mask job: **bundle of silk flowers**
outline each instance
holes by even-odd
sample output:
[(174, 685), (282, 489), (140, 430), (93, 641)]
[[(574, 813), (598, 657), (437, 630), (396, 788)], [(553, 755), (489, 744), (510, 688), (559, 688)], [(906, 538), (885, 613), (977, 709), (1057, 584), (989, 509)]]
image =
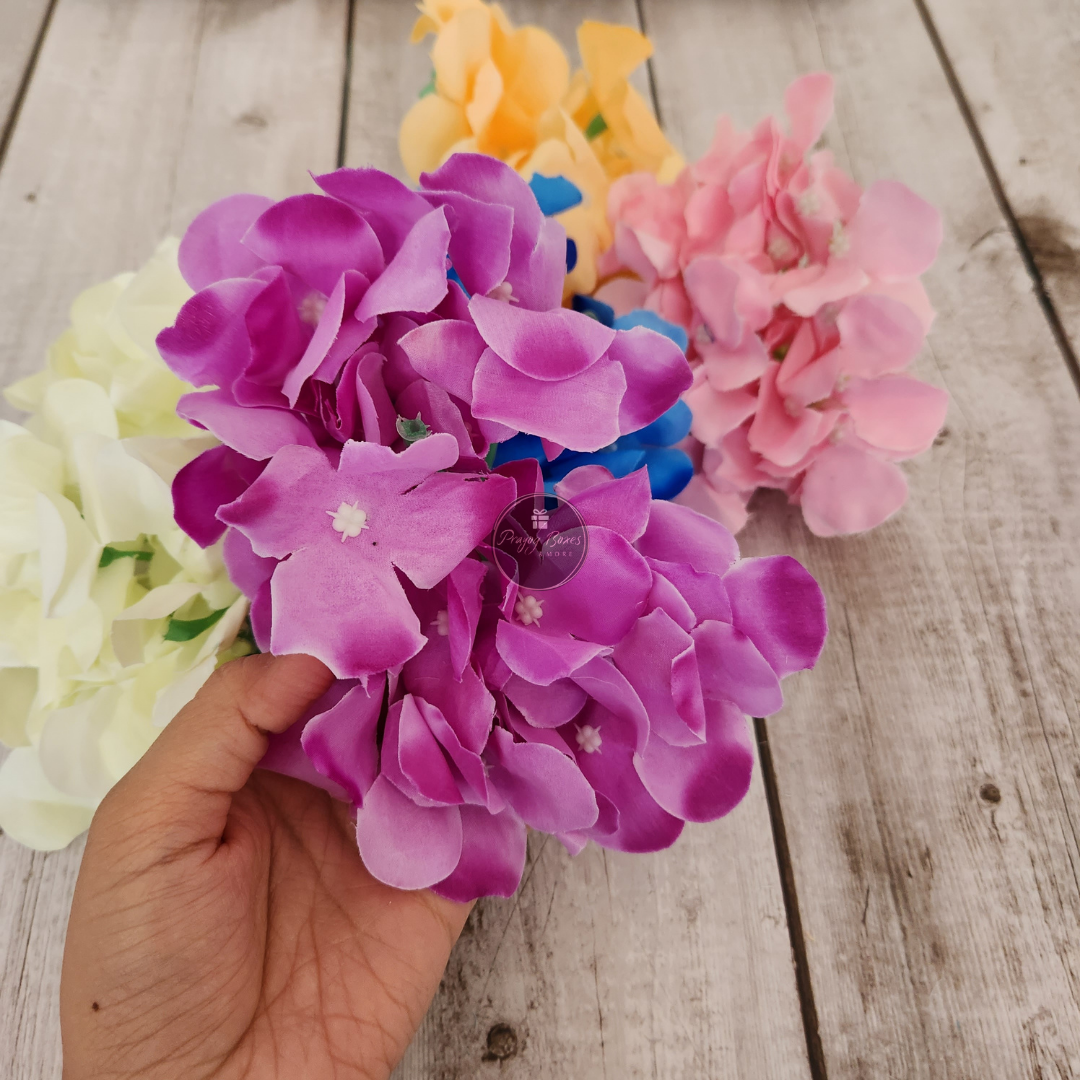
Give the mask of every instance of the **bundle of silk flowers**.
[[(791, 154), (809, 148), (827, 116), (823, 92), (793, 117), (796, 133), (736, 137), (723, 167), (687, 169), (627, 92), (626, 77), (643, 56), (637, 32), (585, 24), (593, 73), (568, 88), (549, 78), (554, 98), (522, 137), (533, 155), (499, 153), (482, 138), (429, 136), (416, 189), (374, 169), (344, 169), (314, 178), (319, 191), (280, 200), (237, 194), (211, 206), (142, 269), (84, 293), (45, 370), (8, 390), (9, 401), (33, 414), (25, 425), (2, 423), (0, 738), (14, 748), (0, 767), (0, 828), (41, 849), (61, 848), (86, 828), (97, 804), (219, 665), (253, 650), (318, 656), (337, 681), (286, 734), (273, 737), (262, 766), (318, 786), (353, 807), (359, 852), (372, 875), (400, 889), (430, 888), (454, 900), (514, 893), (524, 868), (527, 828), (555, 835), (572, 854), (589, 842), (642, 853), (671, 846), (687, 823), (719, 819), (746, 795), (755, 758), (749, 720), (782, 707), (781, 679), (815, 665), (826, 636), (825, 601), (812, 576), (790, 556), (741, 559), (716, 458), (750, 414), (717, 435), (702, 388), (719, 362), (744, 365), (743, 393), (768, 398), (782, 378), (759, 360), (783, 370), (791, 354), (850, 379), (856, 347), (879, 348), (894, 359), (878, 380), (909, 362), (922, 336), (895, 311), (902, 303), (929, 322), (912, 286), (927, 256), (903, 263), (906, 285), (868, 256), (841, 274), (846, 232), (867, 202), (817, 164), (840, 209), (822, 211), (831, 239), (770, 269), (731, 239), (754, 231), (733, 209), (740, 166), (761, 186), (766, 255), (782, 262), (770, 215), (809, 188)], [(567, 518), (584, 545), (573, 572), (544, 583), (501, 551), (496, 525), (520, 502), (532, 508), (533, 534)], [(425, 12), (420, 27), (442, 34), (458, 16), (485, 20), (494, 58), (550, 57), (544, 44), (477, 0)], [(653, 199), (689, 221), (697, 176), (714, 211), (705, 247), (680, 239), (665, 263)], [(870, 449), (849, 400), (809, 449)], [(769, 278), (825, 266), (803, 285), (825, 298), (809, 313)], [(778, 477), (756, 461), (757, 472), (798, 500), (808, 467)], [(785, 151), (783, 176), (760, 164)], [(438, 72), (426, 100), (444, 95)], [(528, 48), (498, 42), (525, 33)], [(816, 396), (804, 407), (832, 416)]]

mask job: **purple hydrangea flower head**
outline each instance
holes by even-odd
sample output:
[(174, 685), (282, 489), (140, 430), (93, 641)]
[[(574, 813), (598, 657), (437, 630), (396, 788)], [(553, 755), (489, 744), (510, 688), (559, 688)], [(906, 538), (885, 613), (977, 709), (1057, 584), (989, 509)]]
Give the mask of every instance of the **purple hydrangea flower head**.
[[(390, 702), (381, 743), (377, 743), (371, 692), (337, 700), (308, 722), (283, 769), (310, 778), (313, 764), (329, 791), (345, 789), (356, 806), (360, 853), (376, 877), (400, 888), (428, 887), (454, 900), (513, 893), (523, 869), (527, 826), (553, 833), (574, 853), (590, 841), (625, 852), (654, 851), (674, 843), (687, 822), (713, 821), (736, 806), (748, 789), (754, 755), (747, 715), (768, 715), (781, 707), (780, 679), (815, 664), (827, 632), (823, 596), (810, 575), (792, 558), (740, 559), (736, 542), (722, 526), (682, 506), (651, 499), (645, 470), (617, 480), (599, 464), (573, 471), (559, 486), (559, 495), (572, 503), (589, 529), (589, 553), (576, 577), (557, 588), (534, 594), (508, 582), (490, 565), (469, 558), (431, 590), (405, 585), (426, 642), (388, 681)], [(542, 490), (543, 479), (535, 460), (501, 467), (516, 494)], [(364, 731), (365, 751), (351, 748)]]
[(530, 187), (510, 167), (482, 155), (456, 155), (413, 191), (378, 169), (342, 169), (315, 179), (323, 191), (276, 201), (240, 194), (216, 203), (194, 220), (180, 247), (180, 269), (196, 293), (157, 340), (162, 356), (176, 373), (201, 390), (183, 397), (177, 411), (221, 440), (223, 447), (183, 469), (173, 486), (177, 517), (196, 540), (207, 546), (224, 532), (216, 508), (235, 498), (279, 450), (292, 444), (336, 453), (350, 439), (403, 449), (399, 420), (421, 420), (426, 429), (454, 436), (462, 462), (482, 463), (491, 445), (523, 430), (544, 437), (553, 456), (564, 448), (593, 450), (658, 418), (692, 382), (688, 364), (673, 342), (650, 330), (615, 331), (560, 306), (567, 242), (561, 224), (544, 217)]

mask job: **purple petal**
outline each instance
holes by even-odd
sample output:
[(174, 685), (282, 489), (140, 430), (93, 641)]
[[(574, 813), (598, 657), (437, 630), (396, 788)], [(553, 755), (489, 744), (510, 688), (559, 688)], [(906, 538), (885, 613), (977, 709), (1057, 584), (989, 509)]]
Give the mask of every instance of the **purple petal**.
[(634, 734), (633, 748), (638, 750), (645, 745), (649, 735), (649, 717), (644, 705), (634, 688), (608, 657), (597, 657), (573, 672), (572, 680), (590, 695), (592, 699), (619, 719), (627, 722)]
[(377, 315), (392, 312), (426, 312), (432, 310), (447, 293), (446, 262), (450, 233), (443, 209), (435, 209), (415, 224), (400, 249), (381, 275), (373, 282), (356, 311), (356, 319), (362, 322)]
[(663, 578), (673, 585), (684, 603), (688, 604), (693, 614), (692, 626), (709, 619), (730, 622), (732, 618), (729, 598), (722, 578), (714, 573), (699, 572), (686, 563), (668, 562), (655, 559), (647, 559), (654, 573), (654, 583)]
[(484, 351), (475, 372), (470, 398), (474, 416), (502, 423), (517, 430), (525, 430), (578, 451), (596, 451), (614, 441), (621, 434), (618, 422), (619, 404), (626, 390), (625, 378), (620, 365), (599, 362), (578, 375), (555, 382), (537, 380), (519, 372), (502, 361), (492, 349)]
[(401, 770), (424, 798), (436, 803), (456, 805), (464, 801), (439, 743), (432, 732), (412, 695), (407, 696), (393, 707), (400, 710), (398, 729), (397, 755)]
[(475, 559), (465, 559), (453, 570), (447, 579), (448, 623), (448, 635), (451, 660), (456, 678), (460, 680), (469, 661), (481, 612), (482, 601), (480, 589), (487, 572), (484, 564)]
[[(615, 479), (605, 470), (606, 477), (602, 479), (590, 470), (603, 466), (585, 466), (572, 472), (555, 487), (556, 493), (572, 502), (575, 508), (588, 526), (600, 526), (614, 531), (632, 543), (644, 533), (648, 523), (651, 507), (651, 493), (647, 469), (642, 468), (620, 479)], [(594, 479), (600, 480), (587, 487), (577, 485), (582, 481)], [(588, 475), (576, 481), (577, 473), (588, 470)]]
[(252, 223), (274, 203), (269, 197), (250, 194), (236, 194), (219, 200), (200, 213), (189, 226), (179, 247), (179, 268), (188, 286), (197, 291), (223, 279), (247, 277), (266, 263), (240, 242)]
[(414, 371), (464, 401), (471, 401), (474, 371), (485, 349), (484, 341), (472, 323), (453, 320), (441, 320), (419, 326), (402, 337), (399, 344)]
[(604, 796), (618, 811), (617, 830), (610, 832), (610, 819), (603, 823), (608, 828), (598, 828), (588, 834), (599, 844), (610, 849), (639, 853), (657, 851), (671, 846), (682, 832), (684, 822), (661, 808), (645, 788), (634, 767), (633, 735), (624, 738), (625, 723), (597, 708), (587, 722), (601, 732), (602, 746), (591, 754), (579, 750), (576, 756), (579, 768), (597, 793)]
[(254, 300), (267, 286), (267, 282), (257, 279), (228, 279), (204, 289), (188, 300), (181, 309), (174, 325), (162, 330), (155, 341), (161, 356), (173, 372), (194, 386), (228, 386), (243, 373), (251, 360), (251, 346), (244, 315)]
[(463, 837), (461, 814), (457, 806), (421, 808), (401, 793), (381, 774), (373, 784), (357, 814), (357, 840), (361, 856), (368, 871), (379, 880), (395, 888), (410, 890), (427, 888), (448, 877), (456, 866), (462, 853)]
[(237, 405), (228, 390), (212, 390), (187, 394), (180, 398), (176, 412), (182, 417), (208, 430), (229, 447), (252, 460), (261, 461), (270, 458), (280, 450), (293, 445), (314, 448), (317, 444), (311, 430), (297, 414), (284, 409), (266, 407), (248, 408)]
[(537, 686), (513, 674), (502, 690), (531, 725), (540, 728), (557, 728), (569, 722), (579, 713), (587, 698), (587, 694), (576, 682), (565, 679), (557, 680), (546, 686)]
[(513, 672), (529, 682), (544, 686), (569, 675), (595, 657), (607, 651), (603, 646), (570, 638), (549, 636), (538, 631), (504, 621), (499, 621), (496, 638), (498, 653)]
[[(431, 477), (421, 486), (407, 493), (400, 501), (400, 517), (409, 519), (395, 535), (391, 554), (394, 564), (419, 588), (432, 588), (472, 551), (491, 530), (498, 516), (514, 497), (513, 483), (506, 478), (495, 475), (479, 478), (466, 478), (460, 475), (441, 473)], [(438, 528), (437, 542), (415, 526), (421, 522), (429, 522)], [(413, 447), (435, 438), (448, 436), (430, 436)]]
[(461, 903), (467, 903), (486, 895), (509, 897), (516, 891), (524, 868), (526, 853), (526, 827), (511, 809), (495, 815), (480, 807), (464, 806), (460, 808), (463, 842), (460, 859), (454, 871), (446, 878), (432, 886), (432, 891), (446, 899)]
[(593, 790), (574, 762), (553, 748), (535, 743), (516, 742), (510, 733), (501, 728), (494, 728), (487, 753), (492, 781), (510, 805), (527, 825), (545, 832), (556, 833), (588, 828), (597, 821), (598, 810)]
[(576, 637), (604, 645), (615, 645), (624, 638), (644, 611), (653, 576), (646, 562), (621, 535), (599, 526), (591, 526), (588, 530), (589, 547), (579, 570), (569, 581), (537, 596), (542, 607), (541, 626), (544, 632), (556, 635), (572, 634)]
[(282, 388), (291, 405), (295, 406), (305, 382), (318, 373), (323, 376), (322, 381), (332, 382), (340, 369), (339, 359), (343, 364), (347, 354), (341, 355), (346, 347), (350, 352), (361, 344), (375, 327), (374, 322), (359, 322), (345, 315), (346, 311), (353, 311), (368, 287), (368, 278), (352, 270), (342, 275), (333, 286), (314, 333), (301, 357), (283, 381)]
[(726, 623), (711, 620), (703, 623), (692, 632), (701, 674), (702, 693), (706, 700), (726, 700), (734, 703), (743, 712), (756, 717), (766, 717), (778, 711), (784, 703), (779, 678), (748, 636)]
[(724, 575), (739, 557), (738, 545), (731, 533), (717, 522), (689, 508), (668, 501), (653, 501), (648, 528), (636, 545), (638, 551), (648, 557), (668, 562), (689, 564), (696, 571)]
[(173, 481), (172, 492), (176, 523), (203, 548), (209, 547), (221, 537), (227, 527), (216, 516), (219, 507), (238, 498), (262, 472), (262, 464), (238, 453), (228, 446), (219, 446), (206, 451), (180, 469)]
[(634, 688), (647, 711), (653, 732), (675, 745), (694, 745), (704, 738), (704, 716), (699, 678), (692, 638), (660, 608), (639, 619), (632, 632), (614, 649), (613, 661)]
[(544, 381), (564, 380), (587, 370), (603, 356), (616, 338), (616, 332), (594, 319), (568, 309), (540, 312), (521, 309), (512, 304), (476, 295), (470, 300), (469, 309), (477, 329), (489, 346), (506, 364), (525, 375)]
[(385, 264), (381, 246), (371, 227), (355, 210), (333, 198), (315, 194), (301, 194), (284, 199), (267, 209), (252, 226), (244, 238), (244, 245), (268, 263), (282, 266), (323, 295), (330, 296), (345, 270), (359, 271), (369, 280), (374, 280), (382, 271)]
[(483, 202), (457, 192), (430, 192), (426, 197), (430, 205), (447, 207), (451, 236), (448, 252), (453, 266), (470, 294), (485, 295), (505, 280), (509, 268), (511, 240), (514, 222), (514, 212), (510, 206)]
[(370, 683), (367, 689), (359, 685), (352, 686), (336, 704), (315, 716), (304, 726), (301, 742), (304, 751), (318, 772), (343, 788), (354, 805), (360, 805), (378, 775), (379, 756), (377, 733), (385, 688), (385, 679), (380, 677)]
[[(320, 558), (302, 551), (278, 565), (271, 580), (273, 615), (271, 646), (274, 655), (304, 653), (319, 658), (341, 679), (363, 678), (397, 666), (416, 654), (425, 643), (418, 621), (391, 566), (366, 565), (362, 574), (355, 573), (352, 561), (343, 557), (337, 560)], [(311, 604), (312, 596), (320, 598), (318, 604)]]
[(754, 756), (749, 728), (744, 716), (735, 705), (725, 701), (708, 701), (706, 705), (706, 742), (695, 747), (673, 747), (659, 739), (651, 739), (644, 752), (634, 758), (635, 767), (649, 793), (666, 811), (686, 821), (705, 822), (714, 820), (728, 813), (742, 800), (749, 788), (753, 768)]
[(827, 632), (826, 610), (824, 597), (816, 581), (798, 561), (788, 555), (742, 560), (724, 575), (724, 583), (730, 599), (734, 626), (746, 634), (780, 677), (814, 666), (823, 648)]
[(270, 580), (279, 560), (259, 556), (255, 554), (247, 537), (237, 529), (228, 529), (223, 545), (223, 557), (230, 581), (250, 599), (254, 597)]
[(323, 191), (360, 211), (377, 235), (386, 258), (392, 259), (401, 247), (413, 225), (430, 210), (429, 204), (419, 195), (391, 175), (373, 168), (343, 168), (314, 178)]
[(625, 331), (619, 331), (608, 353), (608, 358), (623, 365), (628, 390), (621, 402), (619, 421), (621, 433), (627, 434), (650, 424), (675, 404), (681, 394), (690, 387), (693, 379), (688, 362), (679, 347), (666, 336), (644, 327), (636, 327)]

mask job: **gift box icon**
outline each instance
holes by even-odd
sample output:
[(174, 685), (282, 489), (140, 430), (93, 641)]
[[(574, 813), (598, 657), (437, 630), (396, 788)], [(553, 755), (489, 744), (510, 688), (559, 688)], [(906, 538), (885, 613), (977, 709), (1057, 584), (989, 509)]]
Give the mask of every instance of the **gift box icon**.
[(549, 512), (544, 509), (534, 509), (532, 513), (532, 526), (535, 531), (547, 531), (549, 522)]

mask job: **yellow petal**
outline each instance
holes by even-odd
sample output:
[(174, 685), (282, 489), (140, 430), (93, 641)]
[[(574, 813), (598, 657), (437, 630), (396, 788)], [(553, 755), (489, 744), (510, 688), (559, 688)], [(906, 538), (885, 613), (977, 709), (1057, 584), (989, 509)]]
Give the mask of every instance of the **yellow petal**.
[(464, 110), (472, 132), (480, 136), (487, 128), (499, 107), (503, 92), (503, 79), (494, 62), (489, 57), (476, 73), (473, 89), (472, 98)]
[(507, 94), (512, 97), (524, 112), (536, 118), (563, 99), (569, 89), (569, 62), (563, 49), (552, 36), (538, 27), (526, 26), (506, 38), (494, 51), (494, 58), (503, 74)]
[(437, 168), (452, 145), (471, 134), (464, 108), (436, 94), (429, 94), (415, 103), (406, 115), (399, 132), (399, 150), (407, 173), (415, 182), (422, 172)]
[(485, 8), (468, 8), (455, 15), (440, 32), (432, 49), (431, 56), (436, 75), (436, 89), (438, 95), (464, 106), (469, 99), (476, 74), (483, 64), (491, 58), (493, 22), (491, 14)]

